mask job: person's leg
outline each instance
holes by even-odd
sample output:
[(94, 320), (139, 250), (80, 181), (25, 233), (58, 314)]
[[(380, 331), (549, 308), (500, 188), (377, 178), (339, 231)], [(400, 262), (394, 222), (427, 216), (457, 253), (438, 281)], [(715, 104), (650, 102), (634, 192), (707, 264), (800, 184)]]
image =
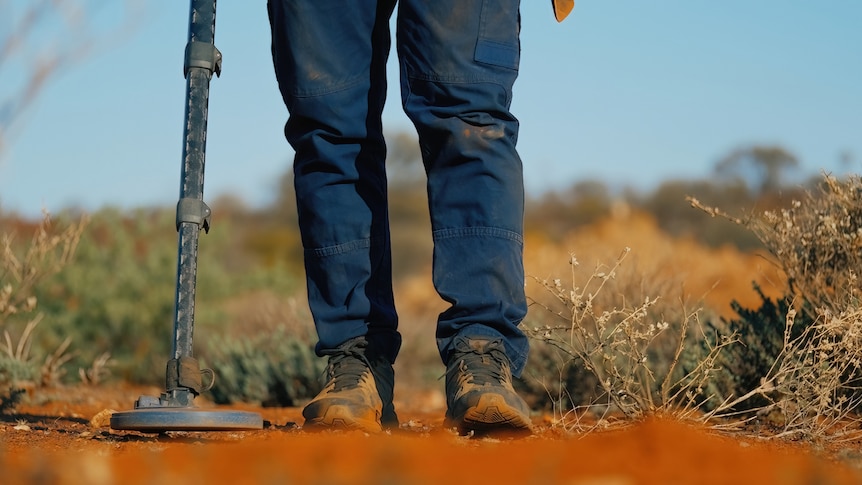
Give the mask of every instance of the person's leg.
[[(272, 53), (279, 88), (290, 115), (285, 127), (285, 136), (295, 150), (294, 171), (299, 223), (304, 252), (309, 302), (319, 339), (316, 349), (319, 355), (329, 355), (354, 353), (360, 340), (362, 353), (386, 360), (390, 371), (400, 345), (392, 288), (386, 180), (384, 168), (385, 150), (381, 122), (381, 116), (386, 92), (385, 65), (390, 46), (389, 21), (395, 0), (270, 0), (268, 5), (272, 32)], [(391, 384), (388, 397), (391, 407)]]
[[(519, 0), (442, 0), (433, 2), (401, 0), (398, 17), (398, 51), (401, 64), (402, 104), (417, 129), (427, 174), (434, 244), (434, 283), (438, 292), (451, 306), (439, 316), (437, 334), (440, 355), (453, 372), (447, 371), (447, 393), (452, 399), (463, 376), (456, 369), (466, 353), (502, 356), (501, 380), (511, 372), (518, 376), (525, 363), (529, 342), (518, 327), (527, 310), (524, 292), (523, 243), (524, 190), (521, 161), (515, 148), (519, 123), (509, 110), (519, 58)], [(523, 401), (511, 392), (511, 406), (518, 412), (516, 427), (525, 426)], [(452, 408), (462, 406), (450, 399), (449, 413), (464, 414)]]

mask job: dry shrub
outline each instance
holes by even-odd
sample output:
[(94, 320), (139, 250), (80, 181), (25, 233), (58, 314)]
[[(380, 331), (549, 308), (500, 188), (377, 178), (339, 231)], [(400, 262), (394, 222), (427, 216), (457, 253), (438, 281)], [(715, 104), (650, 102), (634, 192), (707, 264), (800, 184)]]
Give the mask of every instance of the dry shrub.
[[(621, 274), (622, 264), (631, 251), (627, 247), (612, 265), (599, 264), (584, 271), (576, 257), (570, 256), (571, 284), (565, 284), (559, 279), (537, 281), (555, 301), (550, 303), (533, 302), (554, 318), (549, 323), (529, 327), (528, 332), (535, 341), (555, 348), (561, 385), (547, 391), (553, 401), (557, 424), (568, 429), (580, 428), (581, 416), (588, 410), (599, 415), (601, 423), (615, 415), (631, 420), (658, 414), (705, 421), (728, 410), (724, 403), (716, 403), (710, 413), (699, 412), (712, 397), (700, 392), (710, 378), (718, 354), (732, 339), (726, 338), (710, 348), (693, 367), (684, 370), (679, 364), (689, 340), (697, 337), (696, 330), (701, 328), (697, 311), (687, 310), (684, 303), (669, 296), (668, 289), (656, 286), (652, 295), (633, 296), (644, 290), (642, 285), (633, 286), (632, 281), (640, 281), (635, 273)], [(573, 368), (578, 376), (594, 387), (594, 391), (573, 389), (569, 374)], [(579, 366), (586, 372), (577, 373)]]
[[(691, 197), (691, 204), (714, 216), (721, 216), (746, 226), (756, 233), (788, 277), (787, 306), (783, 340), (770, 368), (760, 379), (760, 384), (734, 400), (734, 405), (756, 397), (766, 401), (755, 410), (779, 428), (777, 435), (832, 440), (862, 438), (858, 408), (862, 401), (862, 308), (859, 298), (858, 276), (862, 268), (862, 182), (857, 175), (841, 180), (825, 174), (817, 193), (808, 192), (802, 200), (794, 202), (789, 209), (770, 211), (745, 219), (730, 216), (719, 209), (704, 206)], [(763, 311), (751, 311), (749, 317), (759, 315)]]
[(772, 369), (756, 391), (762, 395), (775, 396), (771, 403), (760, 410), (761, 414), (777, 411), (775, 422), (782, 429), (778, 436), (789, 436), (820, 440), (824, 439), (833, 440), (857, 439), (862, 437), (858, 409), (862, 401), (862, 309), (855, 308), (835, 315), (825, 310), (814, 323), (804, 328), (798, 337), (791, 338), (796, 312), (790, 309), (787, 316), (787, 327), (783, 348)]
[(787, 274), (792, 291), (802, 296), (814, 309), (838, 309), (848, 305), (859, 306), (859, 273), (862, 268), (862, 183), (859, 176), (851, 176), (843, 180), (825, 174), (818, 193), (809, 193), (800, 201), (794, 201), (789, 209), (764, 212), (761, 217), (752, 219), (750, 226), (774, 256)]
[(64, 372), (63, 366), (71, 358), (67, 351), (71, 342), (68, 338), (52, 352), (45, 356), (43, 363), (40, 367), (32, 350), (34, 332), (44, 317), (37, 309), (38, 302), (34, 292), (35, 286), (42, 280), (55, 274), (68, 264), (76, 249), (86, 223), (86, 217), (60, 230), (54, 228), (50, 217), (46, 213), (35, 229), (29, 243), (19, 244), (16, 240), (17, 234), (11, 231), (5, 232), (0, 240), (0, 310), (0, 328), (3, 338), (0, 342), (0, 393), (7, 393), (10, 398), (17, 395), (16, 389), (24, 387), (30, 388), (57, 384)]
[(45, 213), (41, 222), (36, 228), (30, 242), (23, 247), (15, 241), (17, 234), (10, 232), (4, 233), (0, 242), (0, 285), (0, 318), (4, 321), (13, 315), (34, 312), (37, 303), (33, 290), (35, 285), (43, 279), (60, 271), (71, 259), (76, 249), (86, 222), (86, 217), (57, 233), (53, 228), (50, 216)]
[[(672, 402), (690, 408), (697, 402), (709, 403), (706, 412), (715, 413), (722, 405), (724, 397), (697, 390), (710, 387), (704, 382), (707, 372), (711, 376), (717, 353), (713, 349), (726, 343), (724, 338), (703, 334), (709, 330), (708, 323), (719, 316), (732, 315), (729, 303), (735, 295), (745, 302), (759, 301), (759, 296), (751, 287), (752, 281), (758, 282), (769, 294), (782, 294), (776, 289), (783, 276), (759, 256), (742, 253), (732, 247), (708, 248), (691, 239), (672, 237), (662, 232), (653, 217), (637, 212), (617, 211), (615, 216), (578, 229), (556, 244), (535, 233), (529, 233), (525, 249), (525, 264), (528, 274), (527, 293), (533, 303), (524, 328), (533, 329), (531, 357), (522, 382), (516, 383), (531, 406), (559, 411), (588, 408), (601, 413), (611, 409), (619, 411), (617, 404), (591, 405), (608, 397), (601, 385), (603, 369), (593, 373), (576, 357), (547, 343), (541, 330), (548, 326), (561, 333), (577, 324), (566, 304), (572, 290), (592, 292), (593, 318), (602, 318), (603, 312), (613, 312), (608, 317), (621, 319), (629, 316), (630, 331), (638, 333), (638, 339), (625, 344), (630, 350), (619, 344), (612, 350), (623, 355), (612, 360), (630, 360), (642, 368), (638, 390), (625, 390), (630, 395), (642, 395), (641, 401), (631, 414), (665, 412)], [(602, 262), (615, 260), (621, 247), (634, 247), (633, 251), (625, 254), (625, 264), (612, 264), (613, 271)], [(572, 252), (581, 264), (575, 266), (559, 264), (572, 258)], [(693, 394), (674, 395), (683, 386), (691, 387)], [(594, 334), (595, 344), (602, 342), (599, 334)], [(658, 323), (667, 323), (667, 328), (660, 329)], [(589, 288), (601, 282), (602, 288)], [(639, 363), (645, 354), (648, 362)], [(635, 359), (623, 354), (630, 351)]]

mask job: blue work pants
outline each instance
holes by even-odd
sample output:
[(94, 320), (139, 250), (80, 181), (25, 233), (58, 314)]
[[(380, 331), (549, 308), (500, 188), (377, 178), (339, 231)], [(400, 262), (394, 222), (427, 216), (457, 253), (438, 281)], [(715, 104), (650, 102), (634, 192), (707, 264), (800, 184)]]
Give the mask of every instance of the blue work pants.
[[(518, 122), (509, 110), (519, 62), (519, 0), (401, 0), (398, 5), (396, 35), (403, 108), (417, 129), (426, 175), (433, 236), (433, 283), (440, 296), (451, 305), (438, 317), (437, 344), (444, 363), (456, 335), (502, 337), (516, 376), (525, 363), (529, 343), (518, 327), (526, 312), (523, 261), (524, 192), (521, 160), (516, 150)], [(393, 298), (385, 160), (386, 152), (381, 119), (386, 93), (386, 64), (391, 44), (389, 24), (396, 0), (269, 0), (273, 57), (279, 88), (289, 112), (284, 134), (295, 151), (294, 170), (300, 229), (304, 250), (309, 302), (319, 339), (316, 350), (321, 356), (352, 337), (367, 336), (371, 346), (394, 362), (401, 341)]]

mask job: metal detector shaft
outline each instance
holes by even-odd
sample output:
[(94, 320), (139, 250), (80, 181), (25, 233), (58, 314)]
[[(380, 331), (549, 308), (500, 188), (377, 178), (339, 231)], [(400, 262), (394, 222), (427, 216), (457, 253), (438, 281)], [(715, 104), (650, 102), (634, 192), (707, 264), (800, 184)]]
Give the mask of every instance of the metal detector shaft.
[(221, 55), (214, 45), (216, 0), (191, 0), (189, 32), (185, 56), (186, 97), (180, 197), (177, 209), (178, 251), (177, 280), (175, 302), (173, 357), (177, 359), (194, 355), (192, 348), (194, 323), (198, 242), (201, 228), (208, 232), (210, 210), (203, 201), (203, 195), (209, 87), (212, 74), (220, 75)]
[(202, 372), (193, 356), (193, 342), (198, 244), (201, 230), (208, 231), (211, 211), (203, 201), (203, 194), (209, 87), (213, 73), (219, 76), (221, 69), (221, 55), (214, 45), (216, 0), (190, 0), (189, 33), (185, 52), (184, 73), (186, 80), (186, 100), (180, 195), (176, 213), (176, 225), (178, 233), (178, 253), (172, 358), (168, 362), (166, 372), (166, 391), (160, 397), (142, 396), (136, 401), (134, 411), (112, 413), (111, 428), (144, 432), (261, 429), (263, 425), (261, 415), (252, 412), (193, 409), (194, 398), (202, 392)]
[(201, 371), (193, 357), (193, 344), (198, 246), (201, 229), (208, 232), (211, 210), (203, 201), (203, 196), (209, 88), (213, 73), (219, 76), (221, 68), (221, 55), (214, 45), (216, 0), (191, 0), (190, 5), (188, 41), (185, 50), (184, 73), (186, 80), (186, 95), (180, 194), (176, 212), (176, 226), (178, 233), (178, 249), (172, 358), (168, 362), (166, 374), (166, 394), (164, 398), (169, 405), (190, 406), (195, 396), (201, 392)]

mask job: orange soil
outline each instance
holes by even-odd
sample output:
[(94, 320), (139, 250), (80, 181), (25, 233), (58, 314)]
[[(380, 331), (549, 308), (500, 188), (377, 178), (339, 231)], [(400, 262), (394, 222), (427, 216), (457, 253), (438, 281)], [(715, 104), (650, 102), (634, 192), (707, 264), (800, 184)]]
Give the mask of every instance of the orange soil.
[[(669, 420), (650, 420), (627, 427), (580, 434), (565, 434), (537, 418), (537, 435), (517, 440), (463, 438), (442, 427), (442, 408), (435, 412), (399, 410), (403, 427), (393, 433), (371, 436), (356, 432), (308, 433), (293, 424), (302, 421), (298, 408), (254, 409), (273, 425), (261, 431), (244, 432), (148, 434), (112, 431), (97, 419), (89, 422), (107, 407), (126, 411), (139, 392), (128, 389), (67, 388), (41, 405), (19, 405), (18, 415), (0, 415), (0, 482), (7, 484), (51, 484), (260, 483), (555, 483), (620, 485), (627, 484), (862, 484), (862, 471), (854, 469), (851, 462), (833, 460), (834, 453), (815, 453), (813, 446), (718, 432)], [(843, 452), (862, 450), (857, 443)]]

